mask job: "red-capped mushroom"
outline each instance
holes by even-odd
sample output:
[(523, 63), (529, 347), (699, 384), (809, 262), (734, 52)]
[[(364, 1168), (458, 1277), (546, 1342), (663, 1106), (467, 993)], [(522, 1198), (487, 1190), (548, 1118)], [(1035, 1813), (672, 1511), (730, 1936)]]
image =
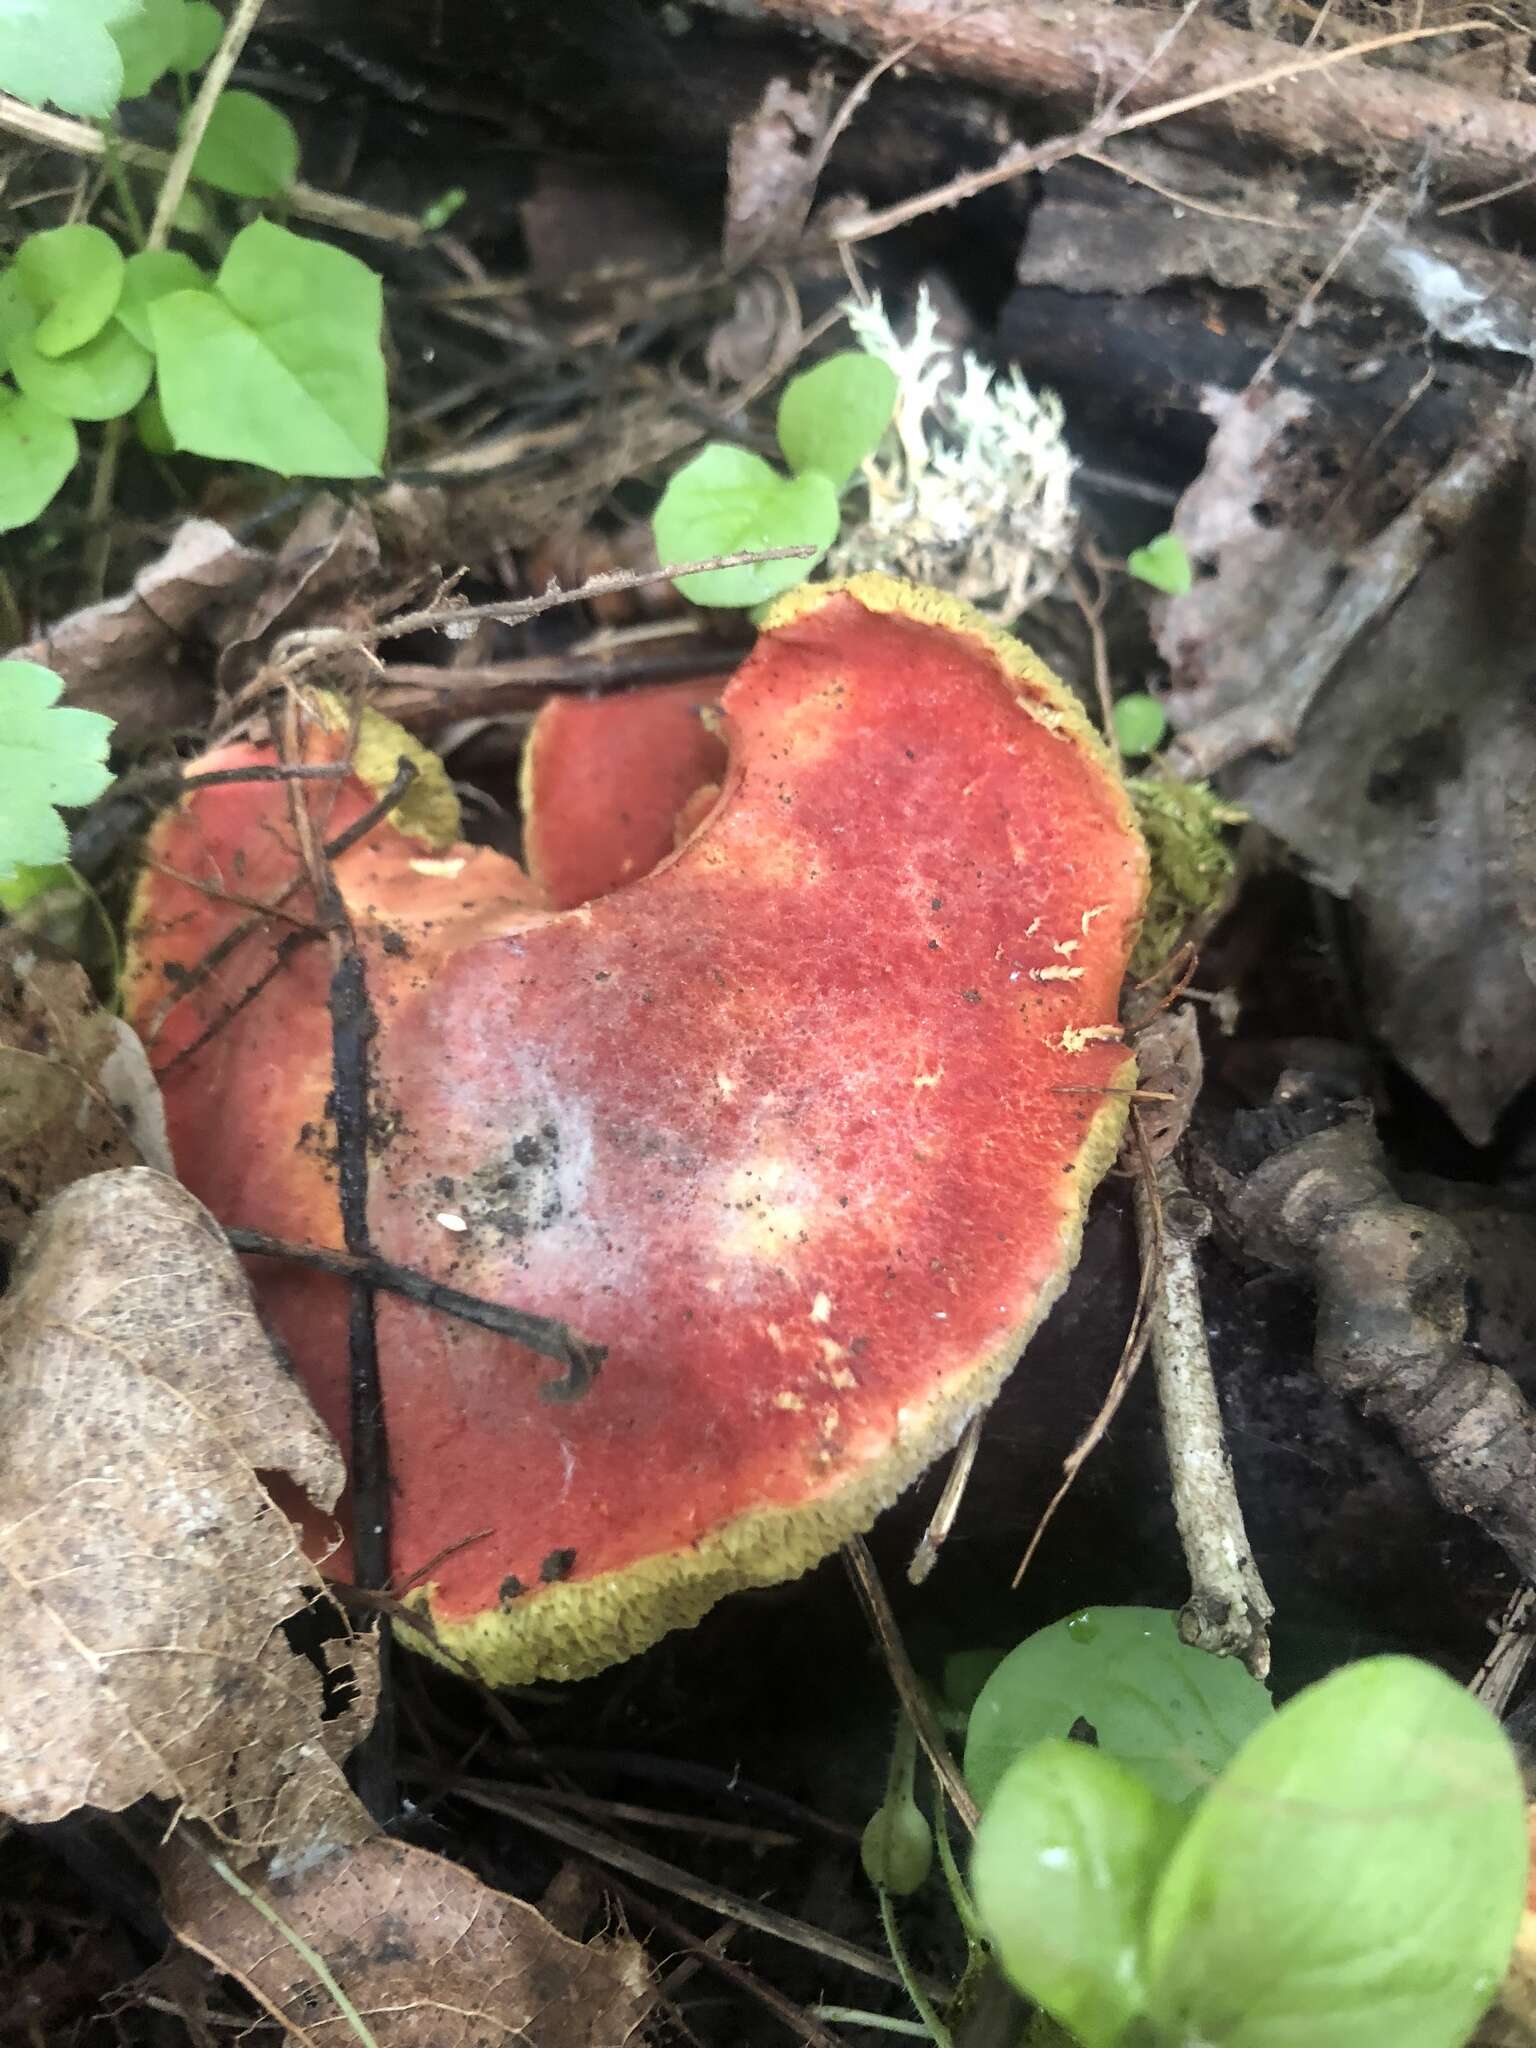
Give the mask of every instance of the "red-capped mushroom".
[(604, 698), (558, 697), (546, 704), (534, 721), (524, 750), (521, 777), (525, 859), (529, 874), (548, 906), (561, 911), (593, 900), (656, 868), (679, 842), (678, 817), (704, 786), (717, 785), (725, 769), (726, 748), (708, 715), (718, 703), (727, 679), (720, 676), (692, 682), (651, 686)]
[[(677, 857), (625, 889), (564, 914), (529, 907), (525, 878), (500, 856), (446, 845), (432, 795), (335, 861), (378, 1011), (371, 1223), (380, 1254), (462, 1288), (562, 1318), (609, 1353), (592, 1391), (569, 1405), (539, 1399), (551, 1371), (509, 1341), (389, 1296), (378, 1300), (381, 1363), (395, 1476), (394, 1568), (432, 1618), (439, 1640), (496, 1680), (578, 1676), (639, 1650), (735, 1588), (792, 1578), (873, 1519), (992, 1396), (1074, 1264), (1086, 1198), (1117, 1146), (1132, 1068), (1114, 1023), (1121, 977), (1143, 903), (1146, 856), (1116, 771), (1072, 697), (1026, 650), (956, 602), (876, 575), (784, 597), (724, 697), (731, 755), (721, 802)], [(171, 1006), (153, 1040), (180, 1171), (225, 1223), (334, 1243), (325, 950), (274, 921)], [(297, 868), (281, 786), (199, 789), (159, 823), (137, 909), (129, 1009), (147, 1032), (188, 972), (247, 911), (166, 876), (164, 867), (256, 897), (277, 893)], [(346, 1433), (345, 1295), (341, 1283), (264, 1263), (261, 1298), (333, 1429)], [(362, 811), (391, 768), (389, 735), (369, 726), (360, 779), (298, 786), (329, 834)], [(335, 712), (311, 732), (310, 753), (335, 758), (345, 744)]]

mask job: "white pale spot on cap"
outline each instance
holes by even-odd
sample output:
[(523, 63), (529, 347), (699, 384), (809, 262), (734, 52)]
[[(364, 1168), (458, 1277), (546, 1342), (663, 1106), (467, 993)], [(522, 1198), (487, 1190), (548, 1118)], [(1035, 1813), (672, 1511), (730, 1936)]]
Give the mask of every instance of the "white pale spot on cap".
[(464, 1232), (468, 1226), (465, 1218), (459, 1214), (447, 1211), (438, 1213), (435, 1219), (439, 1226), (454, 1232)]
[(813, 1301), (810, 1312), (810, 1318), (814, 1323), (826, 1324), (830, 1319), (832, 1306), (830, 1298), (825, 1292), (818, 1292)]
[(790, 1389), (781, 1389), (773, 1397), (774, 1408), (791, 1412), (800, 1412), (806, 1405), (801, 1395)]
[(465, 856), (434, 858), (424, 856), (412, 858), (409, 864), (413, 871), (423, 875), (451, 879), (459, 875), (466, 863)]
[(933, 1072), (920, 1069), (914, 1074), (912, 1085), (915, 1090), (937, 1088), (944, 1072), (942, 1062)]
[(727, 1102), (731, 1100), (736, 1091), (736, 1082), (729, 1076), (724, 1073), (716, 1073), (715, 1078), (715, 1085), (720, 1095)]

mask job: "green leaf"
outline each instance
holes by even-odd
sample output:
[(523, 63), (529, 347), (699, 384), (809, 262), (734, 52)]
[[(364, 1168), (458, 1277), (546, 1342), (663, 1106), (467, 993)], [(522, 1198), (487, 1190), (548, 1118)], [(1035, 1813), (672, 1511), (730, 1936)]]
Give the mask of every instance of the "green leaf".
[(1152, 754), (1166, 735), (1168, 723), (1163, 706), (1147, 693), (1132, 692), (1115, 701), (1112, 713), (1116, 740), (1122, 754), (1133, 758)]
[(236, 235), (211, 291), (177, 291), (150, 303), (149, 320), (159, 367), (159, 393), (167, 425), (178, 448), (205, 456), (254, 463), (289, 476), (352, 477), (378, 475), (387, 431), (387, 401), (381, 344), (382, 302), (380, 280), (358, 258), (259, 220)]
[(150, 304), (175, 290), (209, 290), (212, 281), (190, 257), (172, 250), (146, 250), (130, 256), (126, 262), (121, 295), (116, 310), (117, 318), (137, 342), (148, 349), (153, 347), (148, 311)]
[(181, 74), (187, 74), (199, 69), (209, 61), (222, 40), (225, 24), (222, 16), (209, 0), (185, 0), (183, 11), (183, 39), (177, 55), (172, 61), (171, 68)]
[(459, 185), (448, 189), (423, 209), (419, 217), (420, 225), (425, 232), (431, 233), (439, 231), (454, 217), (467, 201), (468, 195), (467, 190)]
[(1189, 1647), (1178, 1636), (1175, 1616), (1166, 1610), (1135, 1607), (1104, 1607), (1083, 1612), (1037, 1632), (1006, 1657), (983, 1688), (970, 1717), (965, 1756), (965, 1775), (983, 1808), (1013, 1760), (1045, 1737), (1068, 1735), (1080, 1719), (1092, 1726), (1099, 1748), (1131, 1767), (1162, 1797), (1178, 1802), (1210, 1780), (1272, 1711), (1267, 1691), (1238, 1664)]
[(228, 89), (218, 99), (193, 160), (192, 174), (206, 184), (237, 196), (260, 199), (279, 196), (296, 178), (299, 160), (299, 140), (292, 124), (278, 108), (254, 93)]
[(29, 334), (36, 325), (36, 317), (13, 271), (0, 272), (0, 371), (8, 366), (11, 340), (18, 334)]
[(116, 320), (84, 346), (51, 360), (38, 353), (33, 337), (14, 337), (10, 350), (12, 372), (25, 395), (56, 412), (72, 418), (96, 421), (113, 418), (131, 409), (147, 390), (154, 365), (151, 357)]
[(186, 40), (185, 0), (141, 0), (141, 12), (113, 27), (112, 33), (123, 63), (122, 99), (143, 98), (173, 65)]
[(110, 30), (140, 13), (141, 0), (0, 0), (0, 88), (39, 109), (51, 103), (67, 114), (89, 119), (105, 119), (114, 111), (122, 90), (122, 60)]
[(12, 531), (35, 520), (59, 491), (78, 459), (78, 437), (72, 421), (5, 385), (0, 385), (0, 532)]
[(1441, 1673), (1409, 1658), (1381, 1657), (1358, 1663), (1301, 1692), (1251, 1738), (1191, 1819), (1160, 1881), (1149, 1915), (1144, 1949), (1148, 2012), (1172, 2040), (1241, 2048), (1458, 2048), (1494, 1995), (1510, 1954), (1523, 1906), (1528, 1858), (1521, 1775), (1509, 1743), (1486, 1709)]
[(819, 471), (787, 479), (755, 453), (717, 442), (706, 447), (671, 480), (655, 510), (653, 525), (658, 557), (663, 566), (746, 550), (805, 544), (815, 548), (814, 556), (698, 573), (677, 579), (677, 588), (696, 603), (714, 606), (753, 606), (803, 581), (835, 540), (839, 524), (836, 489)]
[(56, 807), (86, 804), (97, 798), (113, 779), (106, 764), (113, 721), (99, 712), (57, 705), (64, 684), (57, 674), (30, 661), (0, 660), (0, 876), (12, 874), (21, 866), (41, 866), (68, 861), (68, 833)]
[(886, 363), (860, 350), (836, 354), (791, 380), (782, 395), (777, 418), (778, 440), (791, 470), (800, 475), (813, 470), (827, 475), (840, 489), (878, 445), (891, 421), (897, 392), (897, 377)]
[(134, 426), (141, 443), (150, 454), (166, 457), (176, 453), (176, 446), (165, 421), (164, 413), (157, 395), (151, 390), (134, 411)]
[(1173, 532), (1164, 532), (1142, 547), (1133, 550), (1127, 558), (1126, 566), (1129, 573), (1164, 594), (1178, 596), (1187, 593), (1193, 586), (1193, 569), (1183, 541)]
[(1018, 1987), (1090, 2048), (1112, 2048), (1144, 2006), (1139, 1952), (1143, 1920), (1157, 1880), (1179, 1831), (1179, 1810), (1153, 1793), (1138, 1774), (1085, 1743), (1053, 1739), (1041, 1743), (1010, 1765), (982, 1818), (974, 1848), (971, 1880), (977, 1909), (1005, 1972)]
[(12, 274), (38, 321), (31, 338), (38, 353), (53, 359), (85, 344), (101, 332), (114, 312), (121, 292), (125, 265), (121, 250), (108, 234), (83, 222), (28, 236), (16, 252)]

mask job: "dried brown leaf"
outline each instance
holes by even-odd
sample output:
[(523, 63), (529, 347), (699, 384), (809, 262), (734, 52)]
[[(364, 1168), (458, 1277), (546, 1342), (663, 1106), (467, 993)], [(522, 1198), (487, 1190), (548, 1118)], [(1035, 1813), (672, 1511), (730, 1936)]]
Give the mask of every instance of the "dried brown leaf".
[(49, 666), (65, 677), (67, 702), (103, 712), (118, 721), (117, 744), (125, 744), (181, 726), (205, 724), (208, 698), (206, 667), (189, 653), (195, 635), (209, 638), (224, 608), (256, 586), (265, 571), (269, 557), (240, 543), (218, 523), (195, 518), (180, 525), (163, 555), (140, 572), (127, 593), (73, 614), (14, 654)]
[[(582, 1945), (557, 1932), (532, 1905), (487, 1887), (470, 1873), (422, 1849), (379, 1837), (286, 1874), (269, 1874), (254, 1888), (283, 1925), (320, 1955), (380, 2048), (620, 2048), (638, 2029), (649, 2003), (648, 1974), (640, 1947), (624, 1937)], [(222, 1881), (193, 1844), (179, 1838), (169, 1846), (162, 1867), (167, 1919), (181, 1940), (257, 1993), (269, 2011), (319, 2043), (351, 2037), (331, 1992), (280, 1928)]]
[(1141, 1131), (1153, 1165), (1161, 1164), (1175, 1149), (1188, 1126), (1203, 1078), (1203, 1059), (1194, 1004), (1184, 1003), (1159, 1013), (1136, 1033), (1134, 1042), (1140, 1087), (1150, 1096), (1167, 1096), (1168, 1100), (1146, 1100), (1139, 1105)]
[[(353, 1638), (325, 1644), (326, 1673), (290, 1647), (281, 1625), (318, 1598), (289, 1524), (256, 1475), (281, 1470), (321, 1507), (332, 1505), (344, 1480), (340, 1454), (262, 1334), (239, 1265), (207, 1211), (172, 1179), (138, 1167), (80, 1179), (51, 1201), (21, 1251), (0, 1315), (0, 1806), (28, 1823), (54, 1820), (85, 1804), (116, 1811), (150, 1794), (210, 1823), (233, 1857), (358, 1838), (364, 1826), (339, 1764), (367, 1726), (373, 1690), (369, 1646)], [(355, 1702), (324, 1720), (326, 1687), (352, 1668)]]
[(99, 1006), (81, 969), (71, 961), (52, 957), (21, 932), (9, 928), (0, 935), (0, 1199), (0, 1244), (16, 1244), (46, 1200), (78, 1178), (113, 1167), (145, 1164), (171, 1170), (161, 1100), (141, 1042), (128, 1026)]
[(832, 81), (824, 77), (814, 78), (808, 91), (800, 91), (780, 76), (770, 80), (754, 113), (732, 126), (727, 161), (728, 183), (723, 253), (727, 268), (735, 269), (748, 262), (781, 257), (792, 251), (802, 234), (813, 198), (817, 152), (832, 114)]

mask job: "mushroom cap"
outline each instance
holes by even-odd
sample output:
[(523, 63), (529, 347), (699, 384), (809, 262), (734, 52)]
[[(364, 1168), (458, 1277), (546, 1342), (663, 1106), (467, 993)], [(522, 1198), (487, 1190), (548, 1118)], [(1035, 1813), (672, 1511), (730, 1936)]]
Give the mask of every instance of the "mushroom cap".
[[(377, 1298), (380, 1358), (395, 1480), (393, 1561), (440, 1643), (497, 1682), (581, 1676), (642, 1649), (736, 1588), (791, 1579), (869, 1523), (989, 1402), (1074, 1265), (1087, 1196), (1116, 1151), (1133, 1066), (1115, 1027), (1120, 983), (1145, 896), (1145, 852), (1116, 769), (1071, 696), (1029, 652), (960, 604), (877, 575), (784, 597), (724, 697), (731, 753), (720, 803), (677, 855), (627, 888), (563, 914), (534, 907), (523, 874), (497, 854), (427, 842), (398, 816), (335, 862), (376, 1009), (370, 1220), (378, 1253), (457, 1287), (561, 1318), (609, 1353), (592, 1390), (571, 1404), (540, 1398), (555, 1370), (510, 1341), (389, 1296)], [(151, 1039), (180, 1172), (222, 1222), (335, 1243), (326, 949), (273, 922), (178, 1000)], [(128, 1008), (148, 1031), (174, 982), (247, 912), (167, 876), (164, 866), (257, 897), (276, 893), (296, 869), (284, 787), (268, 783), (199, 789), (159, 822), (136, 911)], [(264, 1260), (259, 1295), (331, 1428), (347, 1439), (346, 1288)], [(328, 834), (364, 810), (386, 771), (365, 782), (295, 784)], [(346, 733), (316, 723), (309, 753), (339, 758)]]
[(718, 783), (726, 766), (726, 745), (704, 713), (718, 704), (728, 678), (722, 675), (694, 681), (645, 687), (603, 698), (561, 697), (550, 699), (534, 719), (523, 754), (521, 783), (525, 862), (543, 900), (553, 909), (566, 910), (606, 894), (657, 867), (674, 849), (677, 819), (701, 787)]

